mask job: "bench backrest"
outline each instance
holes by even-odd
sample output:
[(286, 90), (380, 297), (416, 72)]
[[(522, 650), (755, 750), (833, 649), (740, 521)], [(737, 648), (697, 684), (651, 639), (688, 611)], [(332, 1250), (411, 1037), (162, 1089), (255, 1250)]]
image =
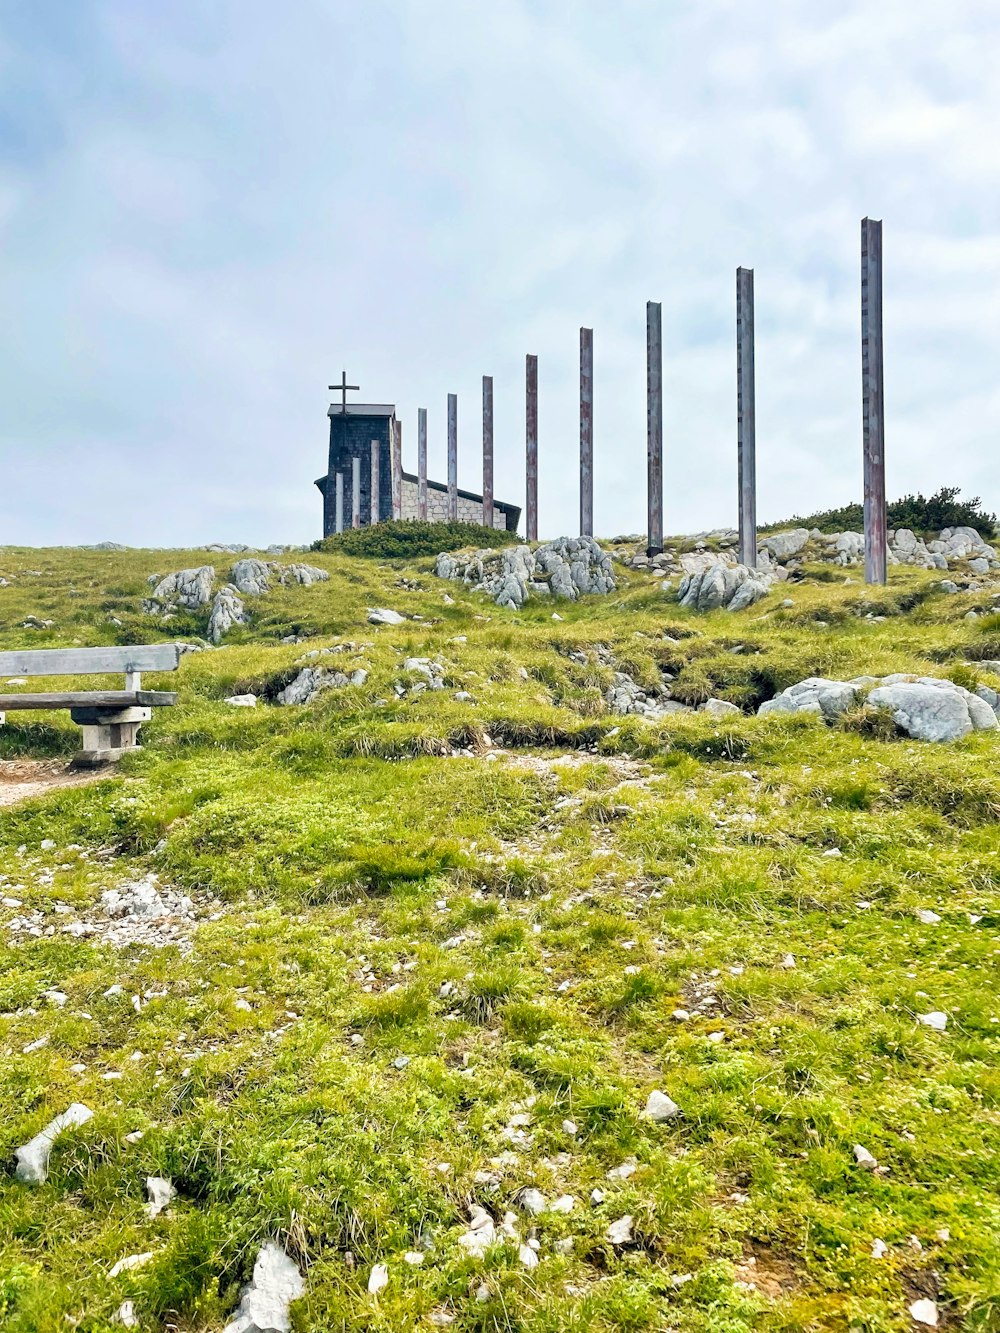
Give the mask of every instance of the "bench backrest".
[(118, 673), (132, 674), (147, 671), (171, 671), (179, 669), (180, 649), (176, 643), (54, 649), (27, 649), (0, 652), (0, 676), (61, 676)]

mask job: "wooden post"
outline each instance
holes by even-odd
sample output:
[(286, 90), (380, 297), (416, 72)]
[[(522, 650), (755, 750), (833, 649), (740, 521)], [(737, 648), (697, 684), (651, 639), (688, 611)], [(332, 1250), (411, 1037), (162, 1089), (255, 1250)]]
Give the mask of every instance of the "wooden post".
[(742, 564), (755, 569), (757, 560), (756, 529), (755, 414), (754, 285), (754, 271), (740, 266), (737, 270), (737, 407), (738, 425), (739, 558)]
[(447, 397), (447, 455), (448, 519), (453, 522), (458, 520), (457, 474), (457, 394), (449, 393)]
[(484, 375), (482, 383), (483, 391), (483, 455), (482, 470), (483, 510), (482, 521), (484, 527), (494, 528), (494, 427), (493, 404), (493, 377)]
[(593, 329), (580, 328), (580, 536), (593, 536)]
[(402, 466), (401, 451), (402, 447), (401, 430), (401, 421), (393, 419), (391, 467), (392, 518), (399, 521), (402, 516)]
[(344, 474), (338, 470), (335, 475), (335, 531), (338, 535), (344, 531)]
[(361, 525), (361, 459), (358, 454), (352, 458), (352, 529), (358, 529)]
[(425, 408), (418, 408), (418, 476), (417, 515), (419, 519), (426, 520), (428, 516), (427, 459), (427, 413)]
[(662, 428), (662, 359), (661, 304), (647, 301), (647, 555), (659, 554), (663, 548)]
[(884, 438), (883, 323), (882, 274), (882, 221), (865, 218), (861, 226), (862, 289), (863, 430), (865, 571), (866, 584), (887, 584), (886, 512)]
[(371, 490), (370, 525), (376, 525), (380, 520), (380, 443), (377, 439), (370, 442), (371, 458)]
[(537, 356), (529, 353), (526, 357), (526, 541), (531, 542), (537, 541), (538, 533), (538, 409)]

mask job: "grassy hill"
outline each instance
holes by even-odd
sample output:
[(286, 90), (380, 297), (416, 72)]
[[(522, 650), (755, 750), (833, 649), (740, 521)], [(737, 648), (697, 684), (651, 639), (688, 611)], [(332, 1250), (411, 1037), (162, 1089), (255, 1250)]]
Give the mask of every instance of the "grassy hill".
[[(110, 1330), (125, 1299), (143, 1329), (223, 1329), (263, 1240), (275, 1237), (305, 1272), (306, 1295), (292, 1307), (294, 1330), (656, 1331), (910, 1329), (913, 1300), (935, 1299), (943, 1328), (1000, 1329), (1000, 1132), (997, 736), (981, 732), (950, 746), (882, 738), (861, 722), (754, 717), (755, 705), (802, 678), (912, 671), (1000, 685), (974, 663), (1000, 656), (1000, 621), (984, 592), (943, 596), (932, 573), (893, 568), (888, 590), (865, 590), (856, 571), (814, 567), (743, 614), (684, 612), (645, 575), (618, 569), (619, 593), (573, 603), (532, 602), (515, 614), (432, 574), (431, 559), (383, 562), (321, 551), (302, 558), (330, 571), (329, 583), (273, 589), (223, 647), (185, 655), (179, 675), (146, 678), (182, 696), (144, 729), (145, 748), (110, 777), (0, 810), (0, 898), (0, 978), (0, 1159), (77, 1101), (95, 1117), (58, 1142), (43, 1186), (0, 1175), (0, 1326), (14, 1333)], [(0, 549), (0, 647), (197, 639), (206, 628), (198, 612), (166, 623), (141, 613), (148, 575), (232, 558), (200, 552)], [(115, 947), (100, 923), (100, 893), (149, 876), (191, 897), (194, 917), (165, 948)], [(656, 723), (609, 714), (603, 698), (617, 667), (690, 703), (720, 696), (745, 710), (730, 722), (691, 712)], [(65, 714), (9, 715), (0, 737), (3, 760), (68, 757), (80, 742)], [(328, 690), (304, 708), (269, 704), (305, 663), (368, 672), (364, 685)], [(535, 1266), (509, 1241), (476, 1259), (458, 1243), (475, 1204), (537, 1246)], [(145, 1177), (172, 1179), (178, 1198), (154, 1220), (145, 1211)], [(409, 657), (439, 660), (445, 688), (420, 691)], [(662, 1124), (642, 1116), (650, 1091), (667, 1092), (682, 1114)], [(574, 1203), (534, 1214), (524, 1207), (527, 1188)], [(391, 607), (408, 618), (398, 627), (369, 625), (368, 607)], [(629, 1214), (632, 1243), (609, 1241), (608, 1226)], [(111, 1279), (111, 1266), (133, 1254), (153, 1257)], [(370, 1269), (383, 1262), (389, 1284), (369, 1295)], [(948, 1014), (944, 1032), (917, 1021), (930, 1010)], [(223, 702), (248, 691), (262, 699), (252, 710)], [(855, 1144), (874, 1155), (877, 1172), (858, 1166)]]

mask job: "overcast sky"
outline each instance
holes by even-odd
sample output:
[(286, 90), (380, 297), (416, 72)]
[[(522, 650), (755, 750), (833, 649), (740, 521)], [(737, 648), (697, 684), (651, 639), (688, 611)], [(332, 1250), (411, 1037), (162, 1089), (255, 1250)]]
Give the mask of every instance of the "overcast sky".
[(403, 422), (404, 464), (415, 469), (416, 408), (429, 408), (431, 475), (443, 477), (446, 393), (459, 394), (459, 485), (479, 490), (481, 374), (496, 377), (497, 497), (523, 504), (525, 352), (540, 357), (540, 532), (576, 532), (578, 326), (594, 326), (597, 534), (642, 530), (645, 510), (645, 301), (663, 302), (665, 528), (673, 533), (735, 522), (735, 267), (753, 266), (756, 279), (759, 517), (771, 520), (861, 498), (860, 218), (884, 219), (888, 494), (957, 484), (1000, 509), (1000, 5), (996, 0), (706, 0), (228, 0), (0, 0), (0, 543), (307, 541), (321, 533), (321, 499), (312, 482), (326, 468), (328, 385), (345, 367), (364, 401), (394, 402)]

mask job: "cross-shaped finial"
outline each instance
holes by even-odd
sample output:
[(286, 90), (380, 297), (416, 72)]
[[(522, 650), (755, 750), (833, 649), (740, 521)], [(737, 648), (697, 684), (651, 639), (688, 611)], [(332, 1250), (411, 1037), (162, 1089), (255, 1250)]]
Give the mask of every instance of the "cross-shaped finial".
[(345, 415), (347, 406), (346, 391), (358, 391), (360, 386), (354, 386), (347, 384), (346, 371), (342, 371), (342, 379), (340, 383), (328, 386), (330, 391), (340, 391), (342, 398), (341, 412)]

